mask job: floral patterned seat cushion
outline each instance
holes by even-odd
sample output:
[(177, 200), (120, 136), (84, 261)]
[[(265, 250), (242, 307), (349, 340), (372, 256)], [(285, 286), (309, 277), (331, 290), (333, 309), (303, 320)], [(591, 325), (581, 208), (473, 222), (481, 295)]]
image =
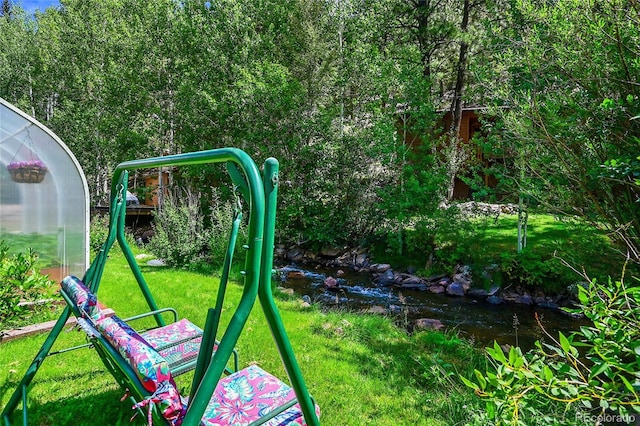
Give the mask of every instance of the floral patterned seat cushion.
[[(171, 375), (167, 361), (155, 350), (134, 330), (126, 323), (116, 316), (102, 318), (96, 322), (96, 328), (130, 365), (146, 390), (152, 394), (147, 400), (156, 404), (165, 418), (172, 424), (178, 421), (183, 414), (184, 408), (174, 381)], [(142, 406), (147, 404), (138, 404)]]
[[(209, 426), (226, 424), (241, 425), (248, 425), (295, 398), (294, 390), (280, 380), (256, 366), (252, 365), (220, 380), (208, 405), (201, 423)], [(306, 425), (299, 405), (296, 404), (264, 424), (271, 426), (295, 425), (293, 424)], [(320, 415), (319, 408), (316, 404), (316, 414)]]
[(162, 349), (177, 345), (185, 341), (190, 340), (202, 335), (204, 331), (186, 319), (181, 320), (165, 326), (149, 330), (143, 333), (142, 336), (146, 342), (156, 349)]
[(102, 317), (101, 311), (97, 304), (97, 298), (84, 284), (80, 279), (74, 276), (67, 276), (62, 280), (61, 285), (62, 288), (69, 297), (86, 317), (95, 321)]
[(182, 365), (188, 362), (195, 360), (198, 356), (203, 333), (201, 329), (186, 319), (183, 319), (174, 323), (165, 326), (150, 330), (141, 334), (145, 341), (158, 351), (169, 364), (171, 368)]

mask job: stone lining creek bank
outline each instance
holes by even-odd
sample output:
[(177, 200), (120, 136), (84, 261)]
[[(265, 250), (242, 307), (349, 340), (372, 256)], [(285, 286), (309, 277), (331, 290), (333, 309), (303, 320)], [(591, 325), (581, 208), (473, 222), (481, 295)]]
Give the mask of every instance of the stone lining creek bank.
[(284, 290), (298, 295), (308, 303), (319, 303), (326, 306), (391, 316), (401, 325), (411, 331), (418, 328), (454, 329), (481, 346), (492, 345), (494, 339), (500, 344), (513, 345), (517, 343), (524, 349), (531, 349), (535, 340), (543, 338), (544, 334), (535, 321), (536, 312), (547, 331), (556, 337), (558, 331), (569, 333), (588, 323), (585, 319), (571, 316), (558, 308), (576, 303), (567, 295), (549, 296), (520, 293), (495, 286), (487, 290), (474, 285), (469, 266), (459, 266), (451, 276), (443, 275), (424, 278), (407, 272), (394, 271), (391, 265), (371, 263), (367, 254), (354, 251), (323, 250), (319, 255), (297, 248), (289, 250), (279, 246), (276, 250), (276, 258), (279, 265), (277, 276)]

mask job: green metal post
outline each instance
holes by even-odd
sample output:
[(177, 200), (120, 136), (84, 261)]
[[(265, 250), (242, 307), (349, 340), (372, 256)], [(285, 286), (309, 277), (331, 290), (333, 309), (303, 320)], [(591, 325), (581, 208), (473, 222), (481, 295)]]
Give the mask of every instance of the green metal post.
[(112, 191), (110, 203), (109, 229), (106, 241), (102, 246), (96, 257), (85, 274), (82, 280), (95, 295), (97, 292), (109, 251), (116, 240), (117, 234), (117, 228), (121, 211), (126, 203), (126, 199), (124, 200), (117, 195), (122, 193), (121, 188), (123, 180), (128, 179), (128, 174), (124, 174), (119, 177), (118, 183), (112, 185)]
[(210, 308), (207, 313), (207, 314), (203, 336), (198, 354), (196, 365), (192, 381), (191, 391), (189, 396), (189, 400), (192, 400), (201, 382), (205, 372), (208, 367), (212, 357), (214, 344), (215, 344), (215, 318), (216, 314), (214, 309)]
[(223, 308), (224, 300), (234, 253), (238, 235), (240, 224), (242, 220), (242, 213), (238, 210), (234, 216), (229, 242), (225, 256), (218, 292), (216, 303), (212, 320), (212, 342), (215, 342), (217, 335), (221, 313)]
[(210, 363), (217, 334), (221, 314), (223, 307), (228, 280), (239, 229), (242, 218), (242, 214), (239, 210), (235, 212), (231, 231), (226, 253), (216, 301), (216, 305), (214, 309), (209, 309), (205, 324), (204, 336), (202, 341), (192, 382), (190, 397), (191, 400), (201, 382), (203, 375)]
[[(125, 230), (126, 208), (127, 207), (123, 207), (118, 215), (117, 236), (117, 240), (131, 270), (145, 299), (150, 311), (159, 311), (158, 306), (150, 291), (147, 283), (139, 268), (134, 255), (127, 241)], [(124, 205), (126, 206), (126, 196), (128, 183), (128, 171), (123, 172), (123, 181), (121, 187), (121, 193), (116, 195), (121, 199), (125, 200)], [(154, 315), (157, 325), (161, 327), (167, 325), (160, 313)]]
[(319, 426), (319, 421), (316, 414), (314, 404), (310, 396), (286, 332), (281, 318), (274, 301), (272, 292), (271, 283), (275, 238), (275, 228), (279, 165), (277, 159), (269, 158), (264, 162), (263, 183), (265, 190), (265, 229), (259, 292), (259, 299), (290, 381), (295, 393), (307, 424), (311, 426)]

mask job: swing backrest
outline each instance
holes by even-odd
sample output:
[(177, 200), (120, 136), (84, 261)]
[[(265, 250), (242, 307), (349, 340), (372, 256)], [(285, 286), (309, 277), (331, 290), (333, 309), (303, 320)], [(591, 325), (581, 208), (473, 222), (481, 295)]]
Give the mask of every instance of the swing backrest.
[[(137, 380), (132, 383), (135, 388), (137, 383), (141, 384), (142, 389), (132, 389), (142, 400), (144, 405), (153, 402), (163, 418), (171, 424), (175, 424), (184, 414), (185, 408), (174, 380), (171, 374), (167, 360), (159, 353), (139, 334), (128, 324), (116, 315), (106, 316), (98, 306), (97, 298), (77, 277), (69, 276), (61, 281), (61, 293), (78, 317), (85, 320), (81, 323), (87, 334), (94, 338), (94, 345), (102, 345), (99, 351), (102, 355), (118, 353), (121, 359), (113, 360), (112, 365), (121, 370), (119, 376), (128, 376), (132, 370)], [(130, 369), (123, 370), (122, 365), (128, 365)]]

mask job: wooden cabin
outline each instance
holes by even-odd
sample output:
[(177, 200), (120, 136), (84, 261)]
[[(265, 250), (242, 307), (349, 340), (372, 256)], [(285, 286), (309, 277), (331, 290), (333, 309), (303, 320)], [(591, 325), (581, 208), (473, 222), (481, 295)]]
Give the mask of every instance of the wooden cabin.
[[(463, 144), (473, 143), (472, 140), (477, 133), (482, 131), (482, 120), (487, 118), (482, 116), (486, 109), (479, 107), (468, 107), (463, 108), (459, 133), (459, 138)], [(406, 113), (403, 113), (398, 121), (398, 133), (404, 133), (405, 140), (416, 150), (422, 143), (419, 137), (406, 131), (407, 124), (410, 118)], [(455, 180), (453, 199), (460, 200), (472, 199), (472, 189), (459, 176)], [(481, 147), (472, 147), (473, 153), (468, 160), (469, 166), (473, 165), (482, 164), (487, 167), (499, 159), (486, 156), (483, 153)], [(452, 113), (442, 111), (442, 118), (441, 125), (436, 131), (436, 137), (442, 134), (442, 129), (447, 129), (451, 126)], [(494, 176), (485, 174), (481, 172), (480, 176), (486, 186), (493, 189), (497, 185), (497, 181)], [(463, 170), (462, 173), (472, 173), (473, 171), (468, 166), (467, 170)]]

